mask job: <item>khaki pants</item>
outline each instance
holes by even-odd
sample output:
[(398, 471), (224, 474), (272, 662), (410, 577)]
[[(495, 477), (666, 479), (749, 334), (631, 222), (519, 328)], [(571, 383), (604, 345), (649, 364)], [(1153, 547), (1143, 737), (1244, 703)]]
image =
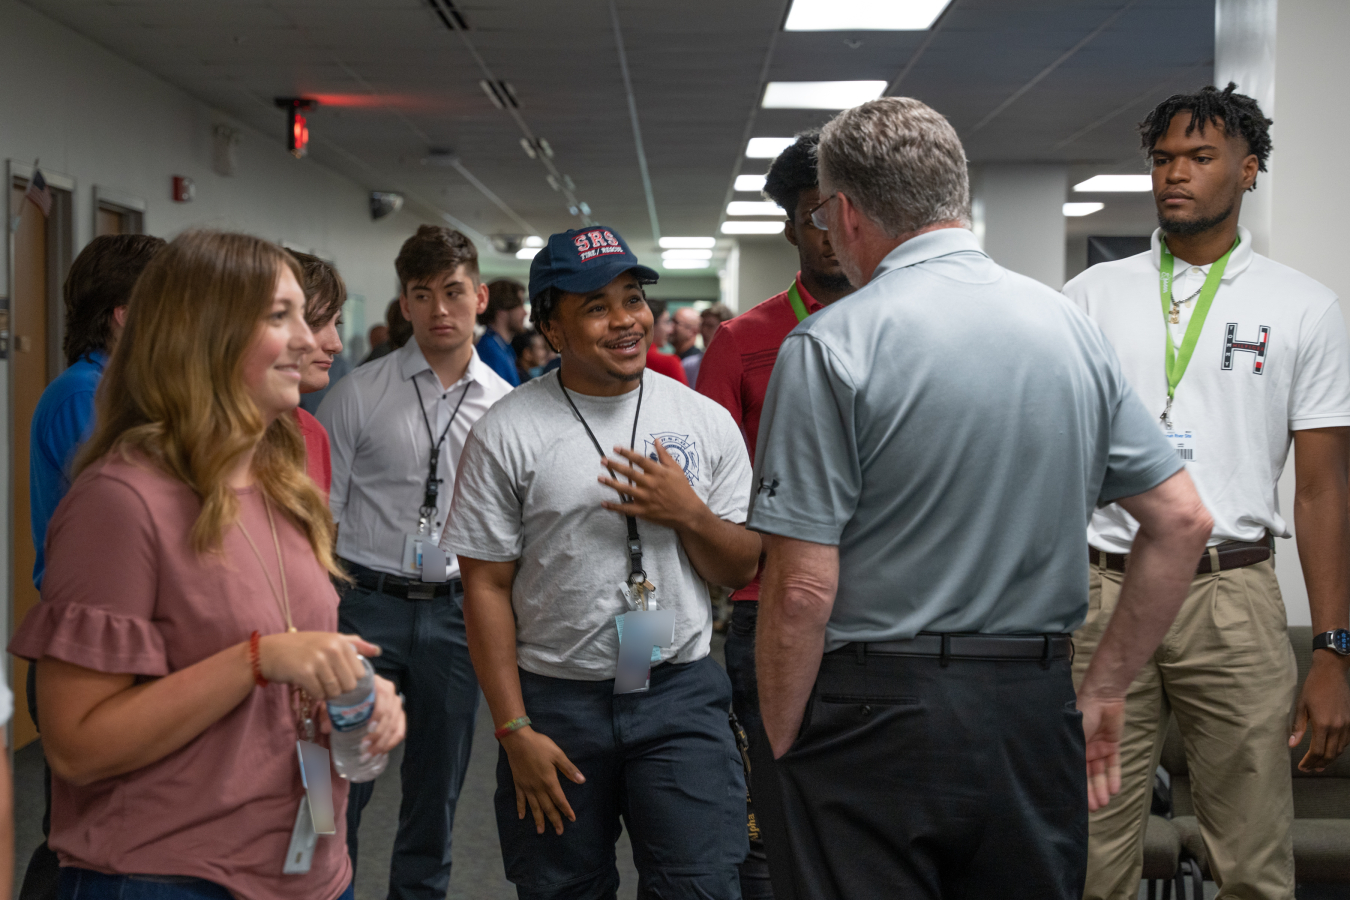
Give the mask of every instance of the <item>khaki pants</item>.
[[(1121, 754), (1123, 788), (1107, 807), (1091, 814), (1086, 898), (1137, 899), (1143, 859), (1143, 830), (1151, 800), (1152, 784), (1170, 714), (1176, 717), (1185, 748), (1196, 812), (1220, 898), (1293, 900), (1294, 876), (1290, 830), (1293, 816), (1288, 732), (1296, 684), (1296, 664), (1288, 642), (1286, 615), (1271, 560), (1255, 565), (1196, 577), (1174, 624), (1129, 689)], [(1075, 636), (1074, 684), (1079, 684), (1118, 601), (1123, 575), (1092, 564), (1088, 617)]]

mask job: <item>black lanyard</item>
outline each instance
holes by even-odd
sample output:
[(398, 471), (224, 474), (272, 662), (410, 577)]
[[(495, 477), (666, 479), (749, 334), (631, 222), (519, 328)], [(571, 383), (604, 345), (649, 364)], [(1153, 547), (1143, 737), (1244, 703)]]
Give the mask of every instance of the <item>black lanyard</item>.
[[(640, 585), (646, 581), (646, 574), (643, 568), (643, 553), (636, 518), (628, 514), (626, 518), (627, 530), (627, 546), (630, 559), (630, 572), (627, 579), (630, 585)], [(608, 462), (608, 458), (603, 449), (559, 377), (558, 382), (566, 400), (581, 423), (591, 441), (604, 461)], [(630, 450), (635, 449), (635, 441), (642, 402), (645, 377), (639, 384), (639, 391), (630, 440)], [(623, 501), (628, 502), (631, 498), (621, 494)]]
[(414, 376), (412, 381), (419, 400), (419, 405), (431, 445), (431, 450), (428, 475), (425, 483), (423, 500), (419, 511), (422, 521), (419, 525), (419, 530), (425, 522), (436, 513), (438, 506), (438, 494), (441, 481), (438, 477), (438, 469), (441, 449), (452, 425), (473, 381), (467, 382), (439, 440), (435, 438), (425, 408), (421, 393)]

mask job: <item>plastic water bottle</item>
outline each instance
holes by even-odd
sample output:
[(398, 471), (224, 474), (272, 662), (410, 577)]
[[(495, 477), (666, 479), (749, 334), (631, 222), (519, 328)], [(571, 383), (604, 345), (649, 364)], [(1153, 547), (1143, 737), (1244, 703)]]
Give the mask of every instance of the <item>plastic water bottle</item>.
[(327, 710), (332, 726), (330, 741), (332, 761), (339, 775), (354, 783), (371, 782), (385, 770), (388, 758), (386, 753), (362, 761), (362, 740), (366, 737), (375, 705), (374, 671), (369, 661), (361, 657), (365, 673), (354, 689), (327, 701)]

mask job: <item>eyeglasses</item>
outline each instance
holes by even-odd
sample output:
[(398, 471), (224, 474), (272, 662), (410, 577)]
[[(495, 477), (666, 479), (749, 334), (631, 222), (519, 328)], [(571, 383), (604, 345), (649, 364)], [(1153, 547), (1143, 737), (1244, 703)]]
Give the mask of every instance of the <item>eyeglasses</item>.
[(825, 206), (832, 200), (838, 197), (840, 193), (836, 192), (828, 197), (816, 206), (808, 213), (808, 217), (812, 224), (818, 229), (822, 231), (828, 231), (828, 224), (822, 211)]

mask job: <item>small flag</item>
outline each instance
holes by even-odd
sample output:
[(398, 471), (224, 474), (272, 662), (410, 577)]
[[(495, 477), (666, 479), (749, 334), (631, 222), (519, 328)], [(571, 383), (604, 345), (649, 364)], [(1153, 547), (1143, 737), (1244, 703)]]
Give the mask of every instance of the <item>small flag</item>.
[(29, 183), (25, 196), (26, 200), (31, 200), (40, 210), (45, 218), (50, 216), (53, 199), (50, 189), (40, 170), (35, 168), (34, 173)]

